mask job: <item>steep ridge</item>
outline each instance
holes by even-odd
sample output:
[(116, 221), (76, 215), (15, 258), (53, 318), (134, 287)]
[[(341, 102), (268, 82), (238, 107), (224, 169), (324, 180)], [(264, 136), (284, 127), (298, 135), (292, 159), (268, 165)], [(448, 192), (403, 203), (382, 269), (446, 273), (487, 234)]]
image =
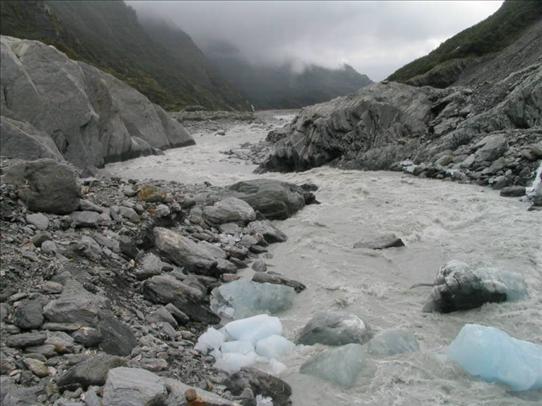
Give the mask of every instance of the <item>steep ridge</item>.
[(109, 162), (155, 153), (159, 150), (193, 144), (193, 139), (178, 122), (174, 120), (160, 107), (150, 102), (145, 96), (111, 75), (85, 63), (74, 61), (58, 50), (41, 42), (1, 36), (1, 128), (2, 156), (13, 158), (34, 159), (45, 157), (58, 159), (63, 158), (81, 168), (100, 167)]
[(388, 169), (403, 170), (430, 177), (449, 177), (460, 180), (470, 180), (500, 188), (512, 185), (525, 185), (532, 179), (538, 160), (542, 158), (542, 54), (539, 41), (531, 43), (542, 36), (542, 24), (536, 22), (516, 40), (491, 60), (465, 71), (461, 85), (442, 89), (427, 86), (421, 87), (386, 81), (361, 90), (356, 94), (305, 108), (290, 124), (280, 131), (270, 134), (269, 139), (276, 141), (273, 152), (261, 166), (261, 170), (304, 170), (331, 162), (342, 167), (365, 169)]
[[(454, 83), (463, 82), (473, 70), (481, 70), (479, 66), (488, 63), (498, 56), (501, 51), (518, 40), (530, 26), (542, 20), (542, 2), (535, 0), (526, 0), (520, 1), (506, 0), (498, 11), (483, 21), (463, 31), (449, 39), (432, 52), (404, 66), (391, 75), (388, 79), (418, 86), (428, 85), (436, 87), (446, 87)], [(531, 53), (531, 56), (540, 54), (541, 45), (535, 41), (530, 44), (526, 44), (537, 48), (539, 52)]]
[[(93, 1), (78, 1), (74, 2), (37, 0), (39, 1), (2, 1), (1, 6), (1, 34), (22, 38), (38, 40), (56, 47), (71, 58), (91, 64), (117, 77), (143, 93), (152, 101), (169, 110), (178, 110), (185, 106), (197, 104), (214, 109), (247, 109), (248, 105), (239, 93), (220, 78), (188, 35), (177, 28), (165, 24), (149, 33), (142, 25), (135, 11), (122, 1), (97, 2)], [(164, 36), (168, 40), (163, 44)]]
[(282, 109), (299, 108), (309, 105), (329, 100), (336, 97), (353, 93), (363, 87), (373, 83), (366, 75), (361, 74), (348, 65), (332, 69), (313, 64), (296, 69), (293, 62), (275, 65), (255, 64), (248, 60), (234, 45), (221, 41), (208, 41), (206, 45), (201, 46), (210, 60), (223, 77), (233, 84), (250, 102), (257, 109)]

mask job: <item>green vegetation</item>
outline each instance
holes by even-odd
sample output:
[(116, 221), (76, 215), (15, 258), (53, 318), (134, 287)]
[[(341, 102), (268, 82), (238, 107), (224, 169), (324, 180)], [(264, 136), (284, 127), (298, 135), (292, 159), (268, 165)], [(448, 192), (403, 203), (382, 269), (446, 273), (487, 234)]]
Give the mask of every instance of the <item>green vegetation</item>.
[(463, 68), (470, 59), (496, 53), (512, 43), (532, 24), (542, 18), (542, 0), (506, 0), (498, 11), (485, 20), (465, 30), (446, 41), (429, 54), (410, 63), (393, 73), (388, 79), (393, 81), (406, 82), (420, 75), (426, 74), (431, 71), (424, 84), (428, 84), (440, 87), (444, 87), (453, 83)]
[(154, 102), (169, 110), (178, 110), (188, 105), (202, 105), (211, 109), (248, 109), (248, 104), (239, 93), (220, 78), (188, 35), (179, 29), (162, 23), (142, 25), (134, 10), (121, 1), (34, 1), (0, 1), (1, 33), (15, 37), (39, 40), (57, 47), (71, 58), (92, 64), (133, 86)]

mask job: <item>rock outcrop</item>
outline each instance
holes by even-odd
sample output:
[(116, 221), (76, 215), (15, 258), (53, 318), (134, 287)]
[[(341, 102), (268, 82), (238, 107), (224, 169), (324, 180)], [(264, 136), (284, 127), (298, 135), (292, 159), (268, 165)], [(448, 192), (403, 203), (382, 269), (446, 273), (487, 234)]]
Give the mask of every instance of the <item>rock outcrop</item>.
[(113, 76), (87, 64), (69, 59), (65, 54), (40, 42), (1, 36), (1, 83), (2, 89), (0, 101), (2, 109), (1, 125), (2, 155), (12, 158), (36, 159), (44, 157), (57, 159), (61, 157), (81, 168), (102, 166), (106, 163), (154, 153), (162, 149), (194, 144), (193, 140), (183, 127), (160, 107), (150, 102), (145, 96)]

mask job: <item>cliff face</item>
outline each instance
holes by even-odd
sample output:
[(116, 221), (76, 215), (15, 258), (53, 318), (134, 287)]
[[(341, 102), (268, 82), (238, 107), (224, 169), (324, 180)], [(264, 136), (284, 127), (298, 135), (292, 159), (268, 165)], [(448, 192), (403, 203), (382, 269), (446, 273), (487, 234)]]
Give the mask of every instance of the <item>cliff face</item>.
[(0, 3), (2, 34), (21, 38), (38, 40), (54, 46), (73, 59), (88, 63), (110, 73), (146, 95), (150, 100), (169, 110), (178, 110), (187, 105), (201, 105), (214, 109), (247, 109), (248, 105), (241, 95), (220, 77), (188, 35), (178, 28), (162, 23), (151, 23), (143, 25), (134, 10), (121, 1), (39, 1), (4, 1)]
[(79, 167), (100, 167), (109, 162), (156, 152), (161, 149), (194, 144), (193, 140), (178, 122), (170, 118), (162, 108), (152, 103), (142, 94), (109, 74), (87, 64), (69, 59), (65, 54), (40, 42), (1, 36), (1, 69), (2, 155), (16, 158), (33, 159), (42, 157), (63, 158)]
[(490, 184), (496, 187), (528, 183), (534, 175), (534, 170), (542, 156), (542, 52), (540, 48), (542, 36), (542, 22), (536, 22), (526, 29), (520, 37), (489, 60), (464, 70), (457, 86), (442, 89), (428, 86), (421, 87), (386, 81), (361, 90), (357, 94), (308, 107), (301, 112), (291, 124), (269, 138), (277, 141), (271, 154), (260, 170), (302, 170), (328, 163), (350, 168), (377, 169), (398, 169), (433, 177), (450, 177), (462, 180), (470, 179), (482, 184)]

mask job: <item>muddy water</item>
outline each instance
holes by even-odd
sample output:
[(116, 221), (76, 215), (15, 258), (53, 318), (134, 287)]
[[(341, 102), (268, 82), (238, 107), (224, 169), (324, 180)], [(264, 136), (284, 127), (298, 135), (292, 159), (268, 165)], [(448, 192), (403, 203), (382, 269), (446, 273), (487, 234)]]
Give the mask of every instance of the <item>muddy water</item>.
[[(419, 340), (421, 350), (415, 353), (370, 360), (355, 386), (347, 390), (298, 373), (299, 365), (314, 353), (324, 348), (319, 346), (298, 348), (285, 362), (288, 368), (281, 376), (293, 386), (295, 406), (405, 405), (542, 405), (542, 392), (516, 395), (505, 388), (472, 379), (448, 361), (444, 354), (446, 347), (465, 323), (472, 322), (495, 326), (519, 338), (542, 343), (542, 212), (526, 212), (527, 204), (516, 199), (502, 199), (497, 192), (477, 186), (417, 178), (397, 173), (345, 171), (329, 168), (319, 168), (304, 173), (264, 175), (294, 182), (314, 182), (320, 187), (317, 196), (321, 204), (307, 207), (295, 216), (277, 224), (289, 237), (289, 242), (272, 246), (273, 259), (267, 260), (271, 268), (306, 284), (307, 290), (298, 295), (294, 307), (280, 316), (291, 339), (317, 310), (340, 309), (357, 314), (375, 331), (399, 327), (411, 330)], [(254, 166), (244, 161), (229, 158), (220, 152), (245, 142), (265, 137), (268, 126), (241, 124), (230, 129), (224, 138), (205, 133), (194, 135), (199, 145), (168, 151), (162, 156), (146, 157), (111, 165), (107, 169), (116, 175), (135, 178), (157, 178), (199, 183), (206, 181), (220, 186), (259, 176), (252, 174)], [(409, 289), (414, 283), (431, 282), (439, 266), (452, 259), (488, 263), (498, 268), (522, 273), (529, 286), (529, 299), (517, 303), (491, 304), (475, 310), (444, 315), (422, 313), (421, 309), (429, 292), (429, 288)], [(394, 232), (403, 238), (407, 246), (376, 252), (351, 248), (356, 241), (377, 232)]]

